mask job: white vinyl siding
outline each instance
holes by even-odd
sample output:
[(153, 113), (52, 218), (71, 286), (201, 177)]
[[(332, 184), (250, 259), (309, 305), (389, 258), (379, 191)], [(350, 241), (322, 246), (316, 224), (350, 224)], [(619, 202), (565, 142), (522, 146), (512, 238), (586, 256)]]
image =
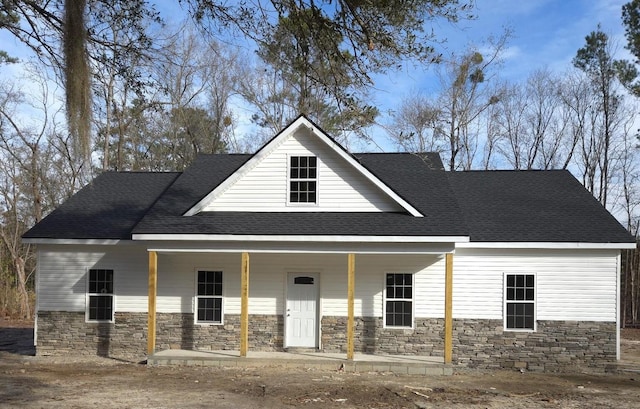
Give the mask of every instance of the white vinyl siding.
[(239, 314), (239, 304), (235, 302), (237, 297), (228, 298), (229, 295), (239, 294), (240, 288), (239, 278), (241, 255), (237, 253), (228, 253), (164, 254), (160, 253), (158, 257), (157, 313), (195, 313), (196, 293), (196, 276), (194, 272), (199, 270), (208, 271), (223, 271), (223, 298), (223, 311), (227, 314)]
[[(551, 320), (616, 321), (616, 267), (618, 250), (530, 250), (458, 249), (453, 258), (453, 318), (492, 319), (503, 320), (504, 292), (504, 273), (536, 273), (536, 320)], [(90, 268), (113, 269), (116, 294), (115, 312), (146, 312), (148, 305), (148, 253), (144, 245), (90, 246), (68, 245), (40, 245), (38, 252), (38, 311), (86, 311), (87, 274)], [(320, 316), (347, 316), (347, 254), (322, 254), (250, 253), (249, 314), (279, 315), (284, 313), (287, 272), (306, 272), (319, 274)], [(416, 318), (442, 318), (444, 314), (444, 256), (428, 255), (370, 255), (356, 254), (355, 315), (383, 317), (383, 297), (385, 272), (400, 272), (414, 274), (414, 310)], [(195, 312), (195, 270), (200, 269), (224, 271), (224, 314), (240, 314), (240, 253), (159, 253), (158, 258), (158, 288), (157, 313)]]
[(38, 252), (39, 263), (37, 268), (38, 280), (38, 311), (85, 311), (87, 299), (87, 276), (89, 269), (110, 269), (114, 270), (115, 296), (114, 311), (146, 312), (148, 307), (147, 299), (148, 287), (148, 256), (145, 247), (136, 245), (126, 246), (92, 246), (70, 245), (39, 245)]
[(86, 276), (89, 266), (95, 265), (104, 254), (97, 251), (79, 251), (78, 246), (61, 246), (59, 251), (50, 246), (40, 245), (38, 249), (39, 255), (39, 263), (37, 268), (39, 293), (37, 295), (39, 311), (67, 311), (86, 312), (86, 295), (87, 291)]
[(504, 273), (536, 273), (536, 320), (616, 321), (616, 262), (618, 251), (596, 250), (497, 250), (462, 249), (457, 251), (454, 257), (453, 267), (454, 283), (453, 312), (454, 318), (470, 318), (503, 319), (503, 287)]
[(313, 211), (349, 211), (360, 212), (403, 211), (401, 207), (330, 148), (304, 129), (299, 129), (239, 180), (231, 186), (202, 211), (309, 211), (309, 206), (288, 206), (288, 177), (289, 157), (294, 156), (317, 156), (318, 179), (317, 206), (313, 206)]
[[(249, 314), (279, 315), (284, 313), (286, 291), (285, 287), (286, 273), (318, 273), (322, 316), (347, 316), (347, 254), (277, 254), (251, 253), (250, 257), (249, 290)], [(192, 272), (198, 269), (224, 270), (224, 314), (240, 314), (240, 265), (241, 257), (239, 253), (211, 253), (207, 254), (160, 254), (158, 258), (158, 312), (193, 312), (195, 278)], [(443, 300), (443, 294), (436, 294), (430, 284), (443, 274), (445, 264), (436, 256), (416, 256), (356, 255), (355, 316), (383, 316), (384, 273), (394, 270), (412, 273), (415, 279), (414, 288), (416, 301), (420, 294), (429, 296), (434, 295), (433, 299), (423, 303), (419, 309), (416, 304), (416, 314)], [(444, 311), (439, 304), (438, 309)]]

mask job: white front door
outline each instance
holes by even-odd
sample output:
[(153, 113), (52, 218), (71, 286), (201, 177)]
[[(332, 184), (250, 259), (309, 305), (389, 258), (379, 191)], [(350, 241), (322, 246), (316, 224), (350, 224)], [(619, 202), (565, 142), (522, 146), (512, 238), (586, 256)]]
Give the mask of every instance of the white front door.
[(286, 347), (309, 347), (313, 348), (318, 346), (317, 339), (318, 328), (317, 321), (318, 287), (318, 278), (317, 274), (301, 273), (288, 273), (287, 299), (285, 316), (286, 320)]

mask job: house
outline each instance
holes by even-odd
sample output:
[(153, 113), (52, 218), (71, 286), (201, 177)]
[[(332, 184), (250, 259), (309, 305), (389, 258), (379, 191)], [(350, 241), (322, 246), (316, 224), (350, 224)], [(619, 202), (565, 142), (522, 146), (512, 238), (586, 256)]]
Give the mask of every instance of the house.
[(566, 171), (493, 171), (445, 172), (438, 154), (378, 153), (350, 154), (310, 120), (300, 116), (253, 155), (226, 154), (202, 155), (182, 173), (106, 172), (97, 178), (26, 233), (22, 240), (37, 245), (37, 353), (148, 354), (167, 348), (215, 350), (236, 349), (245, 357), (248, 350), (279, 351), (301, 348), (344, 353), (352, 359), (354, 352), (438, 356), (458, 366), (484, 368), (516, 367), (552, 371), (581, 367), (601, 370), (619, 359), (620, 251), (635, 248), (635, 239)]

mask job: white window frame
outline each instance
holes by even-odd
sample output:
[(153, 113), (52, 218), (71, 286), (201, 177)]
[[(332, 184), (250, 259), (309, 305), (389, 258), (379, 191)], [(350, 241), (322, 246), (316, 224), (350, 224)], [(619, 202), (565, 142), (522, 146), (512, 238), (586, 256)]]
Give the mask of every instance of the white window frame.
[[(318, 156), (311, 154), (289, 154), (287, 157), (287, 177), (286, 200), (286, 204), (289, 206), (293, 206), (314, 207), (319, 205), (319, 174), (320, 162)], [(299, 158), (304, 157), (308, 158), (312, 157), (316, 159), (316, 178), (291, 178), (291, 160), (295, 157)], [(314, 181), (316, 185), (315, 192), (316, 193), (315, 202), (291, 202), (291, 182), (309, 182)]]
[[(223, 269), (215, 268), (196, 268), (194, 274), (194, 301), (193, 305), (194, 323), (197, 325), (211, 326), (212, 325), (224, 325), (225, 307), (225, 274)], [(222, 275), (222, 288), (221, 295), (198, 295), (198, 278), (199, 272), (220, 272)], [(221, 317), (220, 322), (208, 321), (198, 321), (198, 301), (200, 298), (215, 299), (221, 299)]]
[[(86, 278), (86, 286), (85, 309), (85, 322), (90, 323), (115, 323), (116, 305), (116, 289), (115, 270), (111, 268), (86, 268), (85, 276)], [(111, 314), (111, 320), (91, 319), (90, 316), (90, 301), (91, 297), (95, 297), (98, 296), (111, 296), (112, 301)], [(111, 271), (112, 275), (112, 293), (104, 293), (100, 292), (96, 293), (90, 293), (90, 275), (92, 270), (102, 270)]]
[[(383, 317), (382, 315), (383, 323), (383, 328), (390, 329), (396, 329), (400, 330), (413, 329), (415, 328), (415, 311), (416, 307), (415, 296), (415, 275), (414, 273), (398, 271), (386, 271), (383, 275), (383, 291), (382, 289), (383, 297)], [(411, 326), (393, 326), (387, 325), (386, 316), (387, 305), (387, 301), (407, 301), (411, 302)], [(387, 298), (387, 286), (386, 282), (388, 274), (395, 274), (410, 275), (411, 279), (412, 299)]]
[[(503, 328), (505, 332), (537, 332), (537, 308), (538, 286), (538, 279), (536, 273), (528, 272), (505, 272), (503, 276)], [(507, 300), (507, 277), (511, 275), (517, 276), (521, 275), (528, 276), (533, 276), (534, 280), (533, 290), (534, 290), (533, 300)], [(508, 328), (507, 323), (507, 303), (522, 303), (533, 304), (533, 328)]]

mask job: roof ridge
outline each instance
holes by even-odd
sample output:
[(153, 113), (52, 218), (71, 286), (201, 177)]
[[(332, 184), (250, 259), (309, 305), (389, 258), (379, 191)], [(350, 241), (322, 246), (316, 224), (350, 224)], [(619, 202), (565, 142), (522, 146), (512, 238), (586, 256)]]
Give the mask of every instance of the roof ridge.
[(569, 169), (472, 169), (468, 170), (462, 170), (448, 171), (452, 174), (477, 173), (522, 173), (553, 172), (569, 172)]
[(162, 171), (140, 170), (128, 170), (124, 171), (114, 170), (107, 170), (102, 172), (95, 177), (97, 177), (104, 174), (180, 174), (183, 172), (181, 171)]

